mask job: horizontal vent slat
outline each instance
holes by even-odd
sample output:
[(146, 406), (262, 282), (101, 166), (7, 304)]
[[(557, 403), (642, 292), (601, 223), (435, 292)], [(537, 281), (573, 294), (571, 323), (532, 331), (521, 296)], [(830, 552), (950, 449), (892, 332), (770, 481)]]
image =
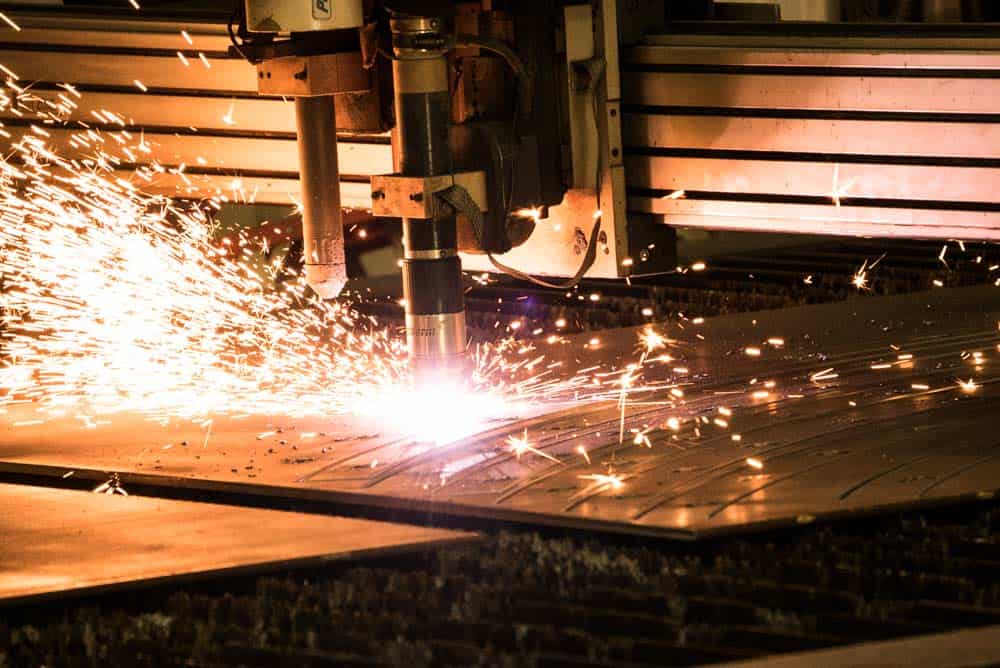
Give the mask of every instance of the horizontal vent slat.
[(15, 50), (0, 51), (0, 62), (13, 71), (24, 81), (69, 82), (76, 84), (89, 84), (134, 87), (137, 79), (150, 88), (166, 89), (219, 91), (257, 94), (257, 75), (255, 67), (242, 60), (208, 58), (210, 67), (205, 67), (195, 52), (186, 52), (190, 63), (186, 67), (177, 56), (128, 57), (110, 54), (78, 54), (71, 56), (62, 53)]
[[(291, 99), (258, 98), (199, 97), (180, 95), (154, 95), (135, 90), (135, 92), (87, 92), (73, 102), (79, 105), (66, 120), (77, 121), (93, 124), (99, 122), (91, 112), (109, 111), (123, 118), (132, 126), (173, 127), (188, 133), (191, 128), (206, 130), (240, 131), (267, 133), (282, 133), (294, 136), (296, 131), (294, 104)], [(54, 91), (42, 91), (36, 89), (32, 92), (41, 98), (52, 99), (58, 94)], [(0, 118), (15, 120), (21, 118), (8, 109), (0, 111)]]
[(686, 148), (712, 150), (728, 150), (883, 155), (1000, 158), (1000, 124), (981, 123), (878, 121), (696, 116), (669, 116), (627, 113), (623, 118), (623, 141), (628, 146)]
[[(294, 174), (298, 172), (297, 146), (294, 140), (145, 133), (143, 139), (150, 149), (148, 155), (135, 151), (136, 155), (170, 165), (185, 164), (194, 168), (200, 166), (218, 170), (231, 170), (234, 175), (242, 171), (283, 172)], [(362, 176), (392, 172), (391, 147), (387, 145), (341, 141), (338, 145), (338, 157), (341, 173)], [(94, 148), (76, 149), (69, 143), (73, 135), (82, 135), (79, 130), (48, 128), (50, 136), (45, 142), (63, 156), (83, 156), (96, 153)], [(109, 134), (104, 137), (104, 150), (114, 155), (122, 156), (121, 146)], [(9, 127), (12, 137), (9, 141), (14, 144), (29, 129)], [(133, 139), (125, 145), (134, 149), (139, 142), (138, 130), (133, 129)]]
[(1000, 52), (987, 50), (945, 53), (925, 50), (895, 51), (783, 48), (735, 48), (721, 49), (716, 46), (680, 46), (674, 47), (638, 46), (625, 51), (622, 60), (626, 68), (639, 64), (761, 67), (771, 66), (805, 68), (930, 70), (967, 70), (971, 71), (994, 70), (1000, 71)]
[(633, 105), (673, 105), (703, 107), (725, 107), (883, 111), (967, 113), (995, 113), (1000, 95), (1000, 79), (890, 78), (799, 76), (782, 76), (697, 73), (624, 72), (623, 76), (624, 102)]
[[(115, 176), (133, 182), (142, 192), (180, 198), (201, 199), (222, 193), (232, 201), (252, 201), (256, 203), (283, 204), (290, 205), (301, 201), (299, 181), (293, 176), (289, 178), (261, 177), (242, 175), (238, 177), (210, 174), (187, 174), (187, 181), (174, 173), (156, 174), (149, 180), (139, 177), (134, 170), (117, 170)], [(341, 182), (340, 186), (342, 206), (350, 208), (369, 209), (371, 205), (370, 187), (367, 183)]]
[(642, 187), (668, 191), (683, 190), (729, 193), (762, 193), (832, 197), (835, 191), (840, 198), (857, 197), (876, 199), (925, 200), (968, 202), (995, 201), (997, 188), (1000, 183), (1000, 168), (953, 167), (898, 165), (837, 164), (695, 158), (628, 156), (626, 160), (626, 177), (629, 187)]
[(628, 199), (629, 211), (664, 214), (671, 225), (712, 229), (854, 236), (871, 236), (931, 239), (994, 240), (1000, 237), (1000, 212), (980, 211), (955, 211), (843, 206), (812, 204), (778, 204), (766, 202), (738, 202), (703, 200), (673, 200), (633, 196)]

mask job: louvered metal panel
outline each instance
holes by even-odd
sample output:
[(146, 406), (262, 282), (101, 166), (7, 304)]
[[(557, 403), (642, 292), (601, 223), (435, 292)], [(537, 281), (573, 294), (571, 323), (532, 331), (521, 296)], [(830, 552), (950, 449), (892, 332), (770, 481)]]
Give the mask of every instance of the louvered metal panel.
[(993, 37), (961, 37), (948, 44), (938, 37), (771, 36), (756, 34), (657, 35), (624, 53), (624, 138), (630, 211), (661, 214), (667, 224), (715, 229), (932, 238), (1000, 239), (1000, 46)]
[[(141, 181), (144, 191), (198, 199), (236, 190), (254, 202), (288, 204), (299, 200), (298, 171), (293, 101), (257, 96), (256, 68), (227, 52), (230, 43), (224, 21), (201, 19), (182, 21), (155, 19), (87, 18), (45, 10), (9, 11), (22, 30), (5, 34), (0, 46), (0, 64), (17, 75), (29, 94), (47, 101), (68, 96), (78, 107), (60, 118), (66, 122), (46, 124), (53, 143), (62, 155), (82, 157), (92, 154), (99, 142), (92, 141), (78, 148), (69, 144), (70, 136), (91, 127), (109, 136), (124, 129), (134, 135), (133, 150), (141, 137), (150, 152), (133, 152), (140, 166), (158, 164), (165, 169), (129, 176)], [(345, 206), (370, 208), (369, 175), (393, 171), (388, 134), (341, 134), (339, 154), (342, 177), (342, 200)], [(338, 125), (355, 128), (359, 119), (379, 119), (377, 93), (338, 94)], [(0, 120), (15, 142), (33, 120), (12, 109), (0, 111)], [(124, 121), (125, 126), (108, 121), (109, 110)], [(108, 149), (117, 148), (114, 139), (106, 140)], [(69, 83), (80, 97), (60, 85)]]

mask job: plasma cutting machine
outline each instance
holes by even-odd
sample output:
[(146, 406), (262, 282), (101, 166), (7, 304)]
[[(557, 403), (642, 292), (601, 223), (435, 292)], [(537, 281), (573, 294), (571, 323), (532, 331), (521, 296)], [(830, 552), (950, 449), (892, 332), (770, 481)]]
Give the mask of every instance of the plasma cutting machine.
[[(360, 62), (361, 70), (391, 70), (393, 173), (371, 177), (372, 214), (402, 220), (404, 256), (402, 263), (407, 340), (413, 369), (418, 380), (435, 380), (460, 374), (467, 345), (460, 250), (485, 256), (492, 268), (519, 274), (495, 258), (527, 238), (548, 207), (559, 205), (566, 193), (560, 168), (562, 148), (560, 137), (561, 106), (551, 99), (559, 61), (555, 41), (558, 7), (496, 11), (477, 6), (427, 2), (393, 2), (364, 11), (361, 1), (293, 3), (247, 0), (232, 50), (257, 65), (261, 94), (295, 95), (300, 174), (302, 183), (304, 254), (307, 280), (322, 297), (335, 297), (344, 285), (345, 277), (335, 126), (335, 96), (353, 88), (351, 77), (338, 70)], [(581, 4), (565, 15), (586, 28), (590, 42), (566, 68), (577, 123), (589, 124), (594, 140), (599, 135), (596, 87), (603, 78), (606, 61), (594, 52), (592, 6)], [(589, 194), (593, 230), (578, 241), (584, 252), (577, 279), (595, 263), (600, 226), (600, 146), (583, 140), (576, 149), (575, 187)]]
[[(460, 272), (503, 272), (564, 288), (580, 278), (638, 277), (674, 268), (674, 231), (681, 228), (931, 239), (995, 240), (1000, 238), (1000, 45), (994, 24), (920, 23), (893, 25), (850, 22), (857, 2), (785, 3), (810, 22), (756, 20), (778, 11), (717, 2), (714, 19), (748, 17), (754, 20), (677, 20), (679, 6), (708, 3), (537, 0), (388, 2), (363, 0), (244, 0), (220, 3), (213, 9), (179, 15), (146, 3), (140, 16), (53, 8), (3, 8), (22, 30), (4, 33), (0, 61), (33, 85), (32, 94), (56, 97), (64, 80), (86, 93), (72, 119), (93, 124), (108, 109), (121, 110), (154, 150), (119, 168), (125, 173), (155, 161), (142, 188), (189, 199), (238, 190), (257, 203), (301, 201), (307, 280), (323, 298), (338, 295), (346, 280), (342, 207), (403, 220), (406, 321), (414, 369), (424, 377), (460, 368), (466, 341)], [(72, 129), (52, 127), (52, 143), (72, 155)], [(25, 122), (14, 117), (1, 119), (12, 136), (29, 131)], [(955, 17), (936, 12), (940, 3), (927, 3), (926, 20)], [(177, 52), (205, 63), (185, 66)]]

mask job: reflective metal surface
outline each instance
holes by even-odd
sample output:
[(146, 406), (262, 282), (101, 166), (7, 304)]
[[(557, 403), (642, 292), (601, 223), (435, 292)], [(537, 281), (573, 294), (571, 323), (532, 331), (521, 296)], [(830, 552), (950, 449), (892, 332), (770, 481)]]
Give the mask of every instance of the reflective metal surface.
[(386, 556), (437, 545), (475, 540), (472, 534), (365, 520), (158, 499), (106, 495), (38, 487), (0, 484), (0, 533), (3, 537), (3, 548), (0, 552), (0, 606), (51, 597), (108, 591), (129, 585), (148, 584), (193, 577), (240, 575), (375, 556)]
[(424, 315), (407, 313), (405, 317), (408, 346), (414, 356), (420, 358), (437, 358), (461, 357), (466, 349), (465, 311), (455, 313), (447, 313)]
[[(477, 437), (439, 447), (417, 443), (387, 426), (359, 418), (322, 420), (275, 418), (218, 419), (206, 448), (203, 430), (177, 423), (160, 428), (138, 416), (116, 416), (110, 425), (86, 431), (71, 419), (42, 425), (11, 426), (29, 415), (8, 415), (9, 427), (0, 442), (0, 470), (62, 475), (69, 469), (104, 480), (109, 469), (163, 484), (270, 495), (328, 499), (437, 513), (686, 538), (771, 526), (782, 526), (912, 505), (993, 495), (1000, 484), (1000, 438), (994, 429), (1000, 401), (1000, 378), (996, 374), (1000, 290), (987, 286), (713, 318), (698, 326), (689, 321), (661, 327), (676, 343), (668, 350), (678, 361), (653, 367), (649, 379), (676, 382), (684, 397), (671, 399), (667, 391), (630, 398), (625, 413), (625, 438), (619, 446), (620, 412), (615, 402), (554, 407), (532, 406), (522, 422), (500, 423)], [(599, 363), (618, 367), (636, 361), (636, 329), (602, 331), (598, 345), (583, 347), (589, 336), (564, 346), (538, 343), (538, 352), (573, 369)], [(533, 447), (560, 461), (512, 452), (506, 440), (525, 431)], [(580, 477), (609, 473), (620, 476), (621, 488)], [(645, 432), (650, 442), (634, 445), (632, 428)], [(677, 433), (668, 427), (671, 416), (687, 421)], [(719, 427), (720, 405), (732, 412)], [(193, 444), (164, 451), (163, 442)], [(760, 348), (760, 356), (745, 354), (748, 347)], [(766, 342), (779, 337), (785, 344), (779, 347)], [(302, 431), (320, 435), (303, 440)]]

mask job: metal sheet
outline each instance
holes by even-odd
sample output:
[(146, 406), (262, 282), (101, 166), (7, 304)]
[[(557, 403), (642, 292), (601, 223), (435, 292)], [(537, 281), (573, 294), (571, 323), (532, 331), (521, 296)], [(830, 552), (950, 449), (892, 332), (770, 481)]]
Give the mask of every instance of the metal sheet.
[(1000, 627), (990, 627), (935, 634), (897, 640), (867, 643), (845, 647), (784, 655), (731, 663), (717, 664), (719, 668), (858, 668), (876, 666), (908, 666), (912, 668), (971, 668), (977, 666), (994, 665), (1000, 661)]
[(41, 487), (0, 484), (0, 606), (73, 593), (87, 593), (196, 577), (232, 575), (321, 564), (331, 561), (390, 555), (434, 546), (475, 540), (475, 534), (364, 520), (148, 498), (98, 494)]
[[(266, 495), (327, 499), (438, 513), (686, 538), (995, 493), (1000, 477), (1000, 441), (993, 426), (1000, 399), (996, 367), (1000, 292), (994, 288), (973, 288), (716, 318), (701, 325), (667, 329), (679, 341), (671, 352), (684, 360), (650, 369), (651, 376), (683, 384), (683, 400), (661, 393), (627, 405), (624, 443), (618, 441), (620, 413), (614, 402), (572, 406), (493, 429), (476, 437), (446, 446), (424, 446), (365, 419), (295, 420), (281, 416), (216, 420), (210, 442), (203, 448), (204, 430), (178, 423), (161, 427), (139, 416), (116, 416), (109, 425), (83, 430), (72, 419), (33, 426), (29, 410), (7, 416), (8, 428), (0, 441), (0, 470), (106, 478), (108, 470), (127, 472), (122, 479)], [(599, 362), (621, 365), (635, 361), (636, 330), (603, 332), (596, 347), (538, 345), (540, 350), (575, 367)], [(525, 429), (535, 447), (560, 460), (558, 464), (530, 453), (517, 458), (505, 442)], [(609, 472), (625, 477), (620, 491), (579, 477)], [(734, 412), (726, 428), (713, 424), (722, 403)], [(649, 447), (632, 445), (632, 429), (648, 430)], [(669, 416), (688, 419), (679, 434), (666, 427)], [(976, 392), (965, 394), (955, 380), (976, 378)], [(745, 346), (761, 346), (759, 358), (742, 354)], [(783, 337), (781, 349), (761, 343), (771, 337)], [(838, 377), (814, 378), (814, 374), (830, 367)], [(747, 466), (748, 456), (763, 461), (763, 470)], [(696, 436), (691, 420), (707, 419)], [(973, 350), (983, 354), (978, 365), (971, 364)], [(306, 431), (321, 434), (311, 440), (300, 437)], [(579, 454), (586, 448), (591, 464)]]

